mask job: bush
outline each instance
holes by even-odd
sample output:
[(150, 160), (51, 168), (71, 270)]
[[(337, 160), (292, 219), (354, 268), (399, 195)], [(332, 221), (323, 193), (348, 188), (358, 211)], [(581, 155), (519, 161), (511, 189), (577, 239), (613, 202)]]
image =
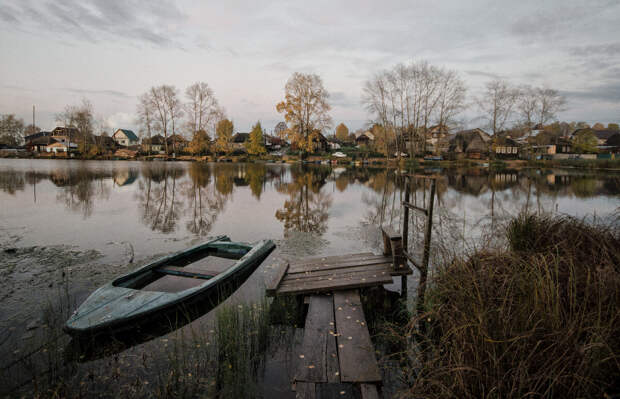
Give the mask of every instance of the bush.
[(465, 259), (459, 259), (438, 269), (430, 281), (424, 304), (426, 313), (419, 318), (427, 328), (419, 331), (415, 329), (418, 319), (411, 320), (409, 327), (417, 337), (416, 344), (408, 354), (418, 362), (414, 367), (415, 377), (408, 393), (415, 397), (504, 398), (543, 397), (604, 397), (619, 392), (620, 357), (620, 232), (618, 228), (587, 224), (571, 218), (553, 218), (523, 215), (511, 222), (507, 230), (508, 250), (495, 252), (480, 251)]

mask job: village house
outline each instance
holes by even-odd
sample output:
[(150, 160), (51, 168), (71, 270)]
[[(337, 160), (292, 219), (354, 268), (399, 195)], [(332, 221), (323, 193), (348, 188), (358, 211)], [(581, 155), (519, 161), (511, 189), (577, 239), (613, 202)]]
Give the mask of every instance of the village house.
[(132, 130), (124, 129), (118, 129), (112, 136), (113, 140), (119, 145), (125, 147), (133, 146), (138, 144), (139, 140), (136, 134)]
[(264, 144), (267, 151), (277, 151), (281, 150), (284, 146), (285, 144), (284, 140), (279, 137), (265, 134), (263, 137), (264, 137)]
[(328, 139), (328, 143), (330, 150), (335, 151), (333, 150), (338, 150), (342, 148), (342, 143), (338, 140), (335, 138), (331, 137)]
[(249, 141), (250, 134), (248, 133), (243, 133), (237, 132), (232, 138), (232, 144), (233, 152), (246, 152), (246, 146)]
[[(47, 152), (47, 146), (58, 142), (56, 139), (48, 135), (40, 136), (31, 138), (26, 142), (25, 146), (28, 151), (35, 152)], [(28, 137), (35, 136), (32, 135)]]
[(518, 142), (508, 137), (498, 137), (496, 140), (494, 147), (495, 147), (495, 154), (497, 158), (506, 159), (515, 159), (519, 158), (521, 146)]
[(375, 139), (374, 134), (369, 131), (365, 131), (365, 132), (356, 133), (355, 136), (355, 142), (357, 147), (365, 146), (369, 146), (373, 143)]
[(116, 150), (117, 144), (115, 140), (113, 138), (103, 134), (98, 136), (94, 136), (94, 142), (101, 152), (113, 152)]
[(164, 150), (164, 137), (160, 135), (156, 135), (149, 138), (142, 138), (142, 148), (144, 152), (151, 153), (162, 153)]
[(51, 137), (53, 137), (58, 143), (63, 144), (58, 146), (50, 147), (46, 152), (56, 152), (63, 151), (61, 148), (73, 150), (77, 150), (78, 146), (77, 144), (81, 137), (80, 132), (77, 128), (73, 127), (57, 127), (53, 129)]
[(24, 142), (27, 143), (32, 141), (38, 138), (43, 137), (51, 136), (52, 134), (52, 132), (45, 131), (42, 131), (35, 133), (24, 137)]
[(449, 149), (449, 142), (452, 137), (450, 136), (448, 127), (442, 124), (432, 126), (427, 130), (426, 141), (426, 152), (434, 154), (445, 152)]
[(492, 140), (490, 135), (489, 135), (481, 129), (475, 128), (476, 129), (464, 130), (456, 133), (450, 142), (448, 153), (449, 157), (453, 159), (461, 159), (465, 158), (476, 159), (481, 159), (488, 156), (489, 148)]

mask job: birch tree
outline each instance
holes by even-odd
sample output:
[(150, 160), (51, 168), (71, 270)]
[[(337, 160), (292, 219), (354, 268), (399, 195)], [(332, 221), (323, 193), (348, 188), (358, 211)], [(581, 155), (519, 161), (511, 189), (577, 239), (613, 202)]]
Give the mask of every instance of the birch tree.
[(483, 113), (482, 117), (488, 121), (488, 126), (494, 135), (505, 129), (507, 124), (514, 112), (515, 105), (519, 96), (519, 90), (513, 87), (505, 80), (500, 79), (496, 79), (486, 83), (486, 88), (482, 95), (477, 100), (478, 106)]
[(152, 137), (152, 133), (155, 129), (155, 114), (154, 105), (151, 96), (149, 92), (143, 94), (139, 97), (139, 101), (137, 107), (137, 111), (139, 127), (140, 132), (143, 137), (147, 136), (149, 143), (148, 150), (149, 156), (150, 154), (151, 145), (150, 141)]
[(536, 96), (538, 104), (538, 123), (543, 125), (557, 118), (557, 113), (563, 110), (566, 102), (565, 98), (557, 90), (546, 87), (542, 87), (537, 89), (536, 90)]
[(201, 130), (208, 132), (213, 132), (216, 119), (220, 113), (220, 109), (216, 98), (213, 91), (206, 82), (197, 82), (188, 87), (185, 91), (185, 96), (188, 101), (184, 106), (187, 117), (187, 129), (192, 136), (197, 132)]

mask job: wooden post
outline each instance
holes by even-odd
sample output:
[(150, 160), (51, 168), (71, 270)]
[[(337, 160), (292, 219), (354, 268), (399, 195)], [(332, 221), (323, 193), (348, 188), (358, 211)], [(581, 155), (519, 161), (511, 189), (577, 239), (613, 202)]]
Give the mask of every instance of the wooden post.
[[(402, 232), (402, 249), (408, 252), (408, 247), (409, 213), (409, 208), (405, 206), (403, 218), (404, 218)], [(407, 276), (403, 275), (401, 278), (401, 296), (405, 298), (407, 297)], [(404, 186), (405, 193), (404, 202), (408, 203), (410, 199), (409, 184), (409, 177), (405, 176), (405, 188)]]
[(405, 257), (403, 253), (402, 236), (398, 233), (394, 231), (390, 226), (386, 226), (382, 228), (382, 232), (384, 243), (384, 255), (388, 256), (392, 254), (393, 260), (393, 271), (401, 271), (406, 267)]
[[(431, 182), (430, 203), (429, 204), (426, 225), (423, 259), (420, 271), (420, 278), (418, 288), (417, 308), (419, 314), (423, 314), (423, 305), (428, 274), (428, 267), (430, 256), (430, 245), (432, 230), (432, 222), (434, 201), (436, 186), (436, 179), (432, 179)], [(424, 331), (426, 326), (424, 321), (421, 321), (420, 326), (421, 331)]]

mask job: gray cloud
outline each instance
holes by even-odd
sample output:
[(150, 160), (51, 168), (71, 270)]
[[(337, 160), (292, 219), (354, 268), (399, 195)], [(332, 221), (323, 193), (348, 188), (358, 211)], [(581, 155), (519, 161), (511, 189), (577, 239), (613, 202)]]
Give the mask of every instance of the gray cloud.
[(568, 98), (572, 98), (616, 103), (620, 103), (620, 80), (602, 85), (596, 86), (582, 90), (563, 91), (562, 94)]
[(612, 57), (620, 55), (620, 42), (613, 42), (615, 43), (596, 44), (584, 45), (571, 47), (569, 50), (572, 55), (580, 57), (599, 56)]
[(347, 96), (344, 92), (338, 91), (330, 92), (329, 103), (333, 106), (345, 108), (357, 108), (361, 107), (359, 99), (354, 99)]
[(75, 0), (56, 0), (34, 5), (31, 0), (24, 0), (14, 3), (14, 7), (9, 14), (5, 11), (1, 14), (3, 19), (15, 26), (33, 33), (45, 30), (61, 33), (73, 38), (95, 43), (112, 37), (132, 40), (136, 42), (145, 42), (156, 46), (167, 47), (174, 45), (179, 45), (182, 35), (170, 26), (181, 25), (188, 19), (177, 7), (175, 3), (167, 0), (149, 1), (142, 4), (138, 1), (108, 0), (104, 1), (88, 0), (83, 1)]
[(102, 95), (116, 97), (125, 99), (134, 97), (136, 96), (131, 96), (126, 93), (120, 91), (110, 90), (99, 90), (83, 89), (67, 88), (63, 88), (59, 90), (61, 90), (76, 94), (85, 95)]
[(472, 76), (478, 76), (493, 79), (497, 79), (502, 78), (502, 76), (498, 74), (484, 71), (474, 70), (466, 70), (465, 73)]

